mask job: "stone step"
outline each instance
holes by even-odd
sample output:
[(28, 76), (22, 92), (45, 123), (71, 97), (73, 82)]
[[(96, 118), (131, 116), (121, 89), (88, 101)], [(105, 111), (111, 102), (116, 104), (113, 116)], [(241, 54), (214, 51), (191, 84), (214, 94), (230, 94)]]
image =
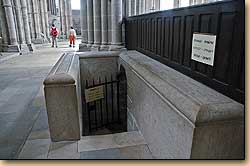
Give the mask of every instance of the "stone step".
[(120, 148), (132, 146), (142, 145), (146, 145), (146, 143), (142, 135), (137, 131), (130, 131), (132, 132), (127, 132), (112, 134), (103, 135), (87, 136), (82, 137), (81, 140), (78, 141), (78, 152), (92, 151), (108, 149), (116, 148)]
[(78, 143), (78, 151), (80, 154), (80, 159), (152, 159), (153, 157), (143, 137), (140, 133), (136, 131), (131, 131), (133, 132), (127, 132), (112, 134), (93, 136), (88, 136), (82, 137), (82, 138)]

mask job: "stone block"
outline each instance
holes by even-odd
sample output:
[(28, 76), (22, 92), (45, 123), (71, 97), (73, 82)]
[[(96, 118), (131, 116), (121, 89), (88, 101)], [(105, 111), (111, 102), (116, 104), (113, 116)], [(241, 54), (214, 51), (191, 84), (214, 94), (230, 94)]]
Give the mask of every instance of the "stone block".
[(63, 54), (44, 81), (44, 88), (46, 104), (50, 133), (52, 141), (56, 141), (79, 140), (80, 138), (80, 124), (79, 118), (80, 118), (79, 114), (81, 111), (81, 87), (80, 82), (79, 61), (79, 57), (73, 53), (67, 53)]

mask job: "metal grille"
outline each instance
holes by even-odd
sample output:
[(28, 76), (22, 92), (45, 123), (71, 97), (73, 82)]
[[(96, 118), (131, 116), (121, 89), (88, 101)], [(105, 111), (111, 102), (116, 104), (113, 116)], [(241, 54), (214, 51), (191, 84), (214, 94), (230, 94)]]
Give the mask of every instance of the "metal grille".
[[(119, 91), (119, 80), (117, 79), (113, 79), (112, 75), (111, 74), (109, 82), (107, 77), (106, 76), (104, 80), (99, 79), (95, 81), (94, 79), (91, 81), (86, 80), (85, 83), (85, 92), (86, 94), (86, 90), (95, 88), (100, 87), (103, 89), (103, 98), (99, 98), (93, 101), (89, 101), (89, 103), (85, 98), (85, 110), (87, 114), (88, 128), (88, 133), (90, 134), (93, 132), (106, 127), (112, 126), (112, 125), (117, 127), (121, 123), (120, 112)], [(82, 124), (86, 124), (83, 118)], [(86, 135), (83, 129), (83, 131), (82, 135)]]

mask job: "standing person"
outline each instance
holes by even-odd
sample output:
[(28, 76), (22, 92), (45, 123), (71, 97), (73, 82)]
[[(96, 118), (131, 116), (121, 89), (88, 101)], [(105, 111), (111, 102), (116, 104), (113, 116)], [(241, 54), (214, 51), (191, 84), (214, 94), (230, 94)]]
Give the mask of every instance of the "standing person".
[(57, 30), (55, 26), (53, 25), (55, 24), (52, 24), (52, 28), (50, 34), (52, 38), (52, 46), (53, 48), (55, 44), (56, 48), (58, 47), (57, 42), (58, 31)]
[(69, 37), (70, 43), (69, 47), (72, 47), (72, 43), (73, 45), (73, 49), (75, 46), (76, 32), (72, 26), (69, 32)]

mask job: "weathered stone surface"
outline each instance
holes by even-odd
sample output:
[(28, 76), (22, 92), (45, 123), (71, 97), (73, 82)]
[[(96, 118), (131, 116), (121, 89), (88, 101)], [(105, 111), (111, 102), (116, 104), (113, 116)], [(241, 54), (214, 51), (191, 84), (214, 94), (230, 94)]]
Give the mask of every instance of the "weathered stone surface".
[(51, 143), (50, 150), (48, 155), (48, 159), (80, 159), (80, 154), (81, 153), (77, 152), (77, 142), (73, 141), (69, 141), (65, 142), (55, 142)]
[(24, 146), (21, 151), (19, 156), (18, 159), (47, 159), (47, 157), (49, 150), (50, 143), (50, 139), (36, 139), (34, 140), (30, 140), (26, 141), (26, 142)]
[(50, 133), (52, 141), (57, 141), (76, 140), (80, 139), (80, 134), (79, 113), (81, 110), (81, 99), (79, 62), (79, 58), (76, 54), (66, 53), (68, 54), (63, 54), (55, 66), (54, 66), (44, 82), (45, 87), (44, 87), (46, 102), (47, 112), (48, 114)]
[(130, 132), (119, 133), (113, 134), (104, 135), (94, 136), (88, 136), (82, 137), (82, 138), (78, 143), (78, 152), (89, 151), (101, 150), (105, 149), (114, 148), (118, 148), (132, 146), (141, 145), (145, 145), (146, 143), (142, 135), (137, 131), (132, 131)]
[[(198, 82), (142, 54), (135, 51), (121, 52), (118, 64), (123, 66), (126, 70), (128, 89), (128, 108), (137, 123), (139, 129), (142, 133), (153, 155), (157, 158), (177, 159), (192, 158), (201, 158), (205, 159), (212, 158), (242, 158), (244, 155), (244, 143), (242, 143), (244, 139), (244, 128), (241, 123), (244, 123), (244, 106)], [(233, 135), (234, 131), (237, 130), (237, 134)]]
[(80, 62), (81, 78), (82, 87), (84, 87), (86, 78), (87, 79), (90, 80), (94, 79), (98, 80), (100, 77), (102, 81), (103, 80), (105, 79), (104, 77), (106, 76), (109, 80), (112, 73), (115, 79), (115, 77), (117, 73), (117, 60), (119, 52), (115, 52), (105, 51), (100, 52), (96, 51), (97, 52), (91, 52), (79, 53)]
[(81, 159), (151, 159), (153, 158), (147, 146), (148, 145), (135, 145), (137, 146), (133, 146), (118, 148), (106, 149), (102, 150), (90, 151), (81, 152)]

